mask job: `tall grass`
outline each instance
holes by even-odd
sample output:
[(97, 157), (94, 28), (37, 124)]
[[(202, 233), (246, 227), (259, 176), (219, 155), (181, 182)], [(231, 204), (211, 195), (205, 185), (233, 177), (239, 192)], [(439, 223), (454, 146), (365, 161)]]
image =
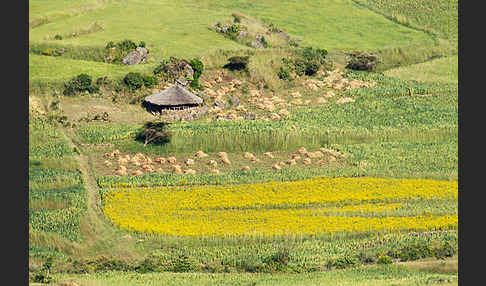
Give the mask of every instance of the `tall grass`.
[(429, 82), (452, 83), (458, 83), (458, 66), (459, 64), (457, 55), (436, 59), (423, 63), (388, 70), (383, 74), (405, 80), (415, 80), (421, 82)]
[(393, 48), (381, 49), (376, 51), (381, 61), (376, 67), (376, 72), (384, 71), (393, 68), (404, 66), (408, 66), (414, 64), (421, 63), (435, 59), (452, 55), (457, 54), (457, 49), (449, 44), (440, 43), (442, 44), (432, 45), (406, 46)]

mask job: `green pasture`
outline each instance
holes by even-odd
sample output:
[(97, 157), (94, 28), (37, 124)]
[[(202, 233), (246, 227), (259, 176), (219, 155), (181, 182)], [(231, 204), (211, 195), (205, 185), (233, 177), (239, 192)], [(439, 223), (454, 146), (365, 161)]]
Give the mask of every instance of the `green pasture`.
[(398, 23), (430, 32), (442, 38), (451, 40), (452, 45), (458, 38), (458, 1), (454, 0), (398, 0), (394, 1), (386, 0), (352, 0), (379, 13)]
[(31, 83), (57, 82), (62, 83), (82, 73), (89, 74), (94, 79), (108, 75), (114, 78), (121, 78), (131, 71), (136, 72), (145, 72), (151, 74), (153, 67), (146, 65), (124, 66), (98, 62), (71, 59), (67, 58), (57, 58), (48, 56), (29, 54), (29, 78)]
[[(109, 1), (99, 5), (93, 2), (89, 6), (97, 7), (72, 16), (54, 20), (29, 30), (30, 44), (48, 43), (81, 49), (95, 46), (103, 48), (108, 41), (118, 41), (130, 39), (136, 42), (145, 41), (150, 51), (149, 62), (156, 63), (169, 56), (184, 57), (194, 57), (214, 53), (220, 50), (240, 49), (242, 46), (208, 29), (218, 21), (230, 19), (233, 12), (243, 13), (267, 23), (273, 23), (291, 35), (302, 39), (301, 45), (310, 45), (330, 50), (339, 49), (372, 49), (413, 45), (429, 45), (434, 43), (431, 37), (425, 33), (395, 23), (348, 0), (330, 1), (267, 1), (263, 2), (241, 1), (184, 1), (180, 2), (166, 1), (134, 1)], [(128, 67), (107, 67), (78, 62), (65, 61), (60, 57), (56, 59), (59, 63), (30, 56), (30, 80), (67, 79), (79, 70), (112, 76), (123, 70), (127, 72), (138, 68)], [(87, 28), (96, 22), (103, 26), (104, 30), (61, 40), (52, 39), (56, 34), (65, 35)], [(49, 14), (47, 9), (36, 0), (29, 1), (31, 18), (39, 18)], [(54, 11), (80, 6), (69, 1), (56, 1), (58, 8)], [(341, 21), (344, 16), (347, 20)]]
[(427, 62), (417, 64), (393, 69), (385, 71), (384, 74), (391, 77), (394, 77), (406, 80), (414, 80), (422, 82), (449, 83), (458, 83), (458, 56), (456, 55), (432, 60)]

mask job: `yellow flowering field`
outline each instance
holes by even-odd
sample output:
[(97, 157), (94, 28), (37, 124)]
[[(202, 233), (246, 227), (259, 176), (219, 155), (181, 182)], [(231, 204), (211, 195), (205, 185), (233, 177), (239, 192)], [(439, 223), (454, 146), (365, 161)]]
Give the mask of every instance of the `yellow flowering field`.
[(440, 215), (394, 216), (378, 217), (368, 215), (397, 210), (403, 203), (386, 201), (400, 199), (405, 200), (418, 198), (427, 199), (457, 199), (458, 191), (457, 182), (416, 179), (342, 178), (314, 178), (295, 182), (272, 182), (256, 184), (221, 186), (166, 187), (150, 188), (117, 188), (106, 190), (103, 195), (104, 213), (115, 225), (128, 230), (180, 236), (200, 236), (262, 235), (267, 236), (289, 234), (314, 234), (339, 232), (384, 231), (407, 229), (422, 230), (457, 227), (457, 214)]

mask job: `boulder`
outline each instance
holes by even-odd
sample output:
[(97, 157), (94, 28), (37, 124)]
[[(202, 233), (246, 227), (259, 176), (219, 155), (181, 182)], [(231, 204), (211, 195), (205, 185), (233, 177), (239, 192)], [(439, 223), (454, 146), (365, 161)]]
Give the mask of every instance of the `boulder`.
[(137, 47), (136, 50), (131, 52), (122, 59), (122, 64), (129, 65), (133, 65), (138, 64), (144, 61), (147, 57), (148, 53), (147, 54), (147, 49), (143, 47)]

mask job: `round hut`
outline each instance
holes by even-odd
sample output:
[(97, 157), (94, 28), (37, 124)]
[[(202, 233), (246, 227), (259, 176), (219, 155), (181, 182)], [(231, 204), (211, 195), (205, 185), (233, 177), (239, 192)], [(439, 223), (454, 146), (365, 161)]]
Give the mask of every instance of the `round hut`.
[(176, 82), (175, 84), (160, 92), (145, 97), (143, 104), (146, 109), (150, 112), (159, 112), (164, 109), (175, 109), (175, 110), (188, 108), (197, 106), (203, 103), (203, 99), (195, 95), (188, 90), (180, 83)]

